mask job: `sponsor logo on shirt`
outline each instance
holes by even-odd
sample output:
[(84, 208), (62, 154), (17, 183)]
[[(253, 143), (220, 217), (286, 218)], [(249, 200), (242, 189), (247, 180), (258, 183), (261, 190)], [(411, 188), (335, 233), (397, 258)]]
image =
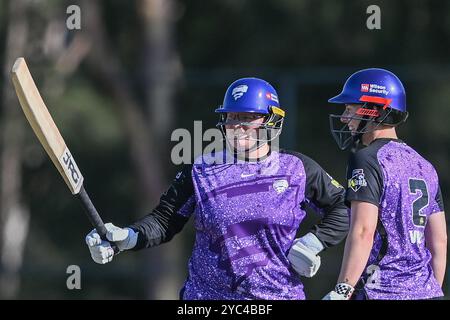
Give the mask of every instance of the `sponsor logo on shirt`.
[(279, 194), (285, 192), (289, 185), (287, 180), (283, 179), (279, 180), (275, 180), (273, 184), (273, 187), (275, 191)]
[(240, 85), (236, 87), (232, 90), (232, 95), (235, 100), (236, 100), (242, 97), (247, 91), (248, 90), (248, 86), (246, 85)]
[(255, 173), (248, 173), (250, 174), (241, 173), (241, 178), (243, 178), (250, 177), (255, 175)]
[(343, 188), (343, 186), (329, 174), (327, 172), (327, 176), (331, 179), (331, 184), (337, 188)]
[(363, 169), (354, 169), (352, 172), (352, 176), (348, 181), (348, 188), (350, 188), (355, 192), (357, 192), (361, 187), (365, 187), (367, 186), (367, 182), (364, 174)]

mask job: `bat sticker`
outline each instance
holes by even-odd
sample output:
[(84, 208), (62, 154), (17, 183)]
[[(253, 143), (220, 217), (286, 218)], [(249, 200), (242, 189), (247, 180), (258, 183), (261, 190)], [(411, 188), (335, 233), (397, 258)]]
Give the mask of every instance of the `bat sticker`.
[(80, 171), (68, 148), (66, 147), (60, 159), (60, 162), (65, 171), (66, 175), (69, 179), (69, 181), (76, 193), (77, 192), (78, 192), (82, 184), (83, 180), (83, 176), (82, 176)]

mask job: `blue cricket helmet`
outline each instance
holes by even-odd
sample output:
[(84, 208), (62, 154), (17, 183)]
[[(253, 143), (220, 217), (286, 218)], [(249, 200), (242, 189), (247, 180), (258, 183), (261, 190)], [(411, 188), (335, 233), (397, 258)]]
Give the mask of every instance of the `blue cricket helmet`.
[(267, 81), (256, 78), (243, 78), (237, 80), (230, 85), (226, 91), (223, 104), (214, 111), (218, 113), (237, 112), (244, 112), (266, 114), (270, 114), (272, 107), (279, 108), (279, 101), (277, 91)]
[(397, 76), (388, 70), (377, 68), (370, 68), (368, 69), (360, 70), (350, 76), (344, 84), (342, 92), (338, 95), (328, 100), (329, 103), (350, 104), (359, 104), (370, 103), (383, 106), (384, 108), (388, 107), (401, 112), (406, 112), (406, 94), (403, 84)]
[[(356, 104), (360, 106), (352, 117), (333, 114), (329, 116), (331, 132), (339, 147), (343, 150), (353, 144), (356, 146), (360, 141), (363, 134), (373, 131), (381, 125), (385, 125), (396, 126), (406, 121), (408, 114), (406, 110), (406, 94), (403, 84), (397, 76), (388, 70), (377, 68), (371, 68), (358, 71), (351, 75), (346, 81), (340, 94), (328, 100), (329, 103), (346, 104)], [(348, 124), (351, 120), (360, 120), (359, 125), (357, 129), (350, 129)]]
[[(220, 115), (220, 119), (216, 126), (220, 128), (226, 141), (228, 142), (226, 130), (227, 125), (233, 126), (250, 127), (258, 130), (258, 138), (255, 139), (258, 143), (252, 148), (246, 151), (251, 151), (256, 149), (267, 143), (274, 141), (281, 133), (285, 115), (285, 111), (280, 108), (278, 94), (271, 84), (264, 80), (256, 78), (243, 78), (237, 80), (230, 85), (227, 90), (222, 104), (214, 111)], [(257, 125), (248, 122), (229, 120), (227, 114), (229, 113), (251, 113), (264, 115), (264, 122)]]

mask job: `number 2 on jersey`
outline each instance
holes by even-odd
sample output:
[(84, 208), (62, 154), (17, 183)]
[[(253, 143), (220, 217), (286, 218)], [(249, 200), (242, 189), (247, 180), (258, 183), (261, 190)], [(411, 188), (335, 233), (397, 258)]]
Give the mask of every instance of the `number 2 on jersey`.
[(426, 207), (429, 203), (428, 192), (426, 183), (424, 180), (411, 178), (409, 180), (409, 188), (410, 194), (417, 195), (419, 190), (421, 192), (421, 196), (412, 202), (412, 213), (413, 221), (414, 225), (420, 227), (424, 227), (426, 223), (427, 218), (425, 214), (421, 214), (421, 210)]

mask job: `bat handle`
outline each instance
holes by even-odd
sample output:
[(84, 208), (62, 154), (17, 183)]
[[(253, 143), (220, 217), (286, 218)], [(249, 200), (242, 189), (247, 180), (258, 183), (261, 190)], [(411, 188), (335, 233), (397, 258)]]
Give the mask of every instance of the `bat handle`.
[(80, 193), (79, 191), (78, 196), (81, 201), (86, 214), (90, 222), (94, 226), (103, 241), (104, 240), (110, 242), (111, 246), (114, 250), (114, 254), (118, 254), (120, 251), (118, 247), (115, 243), (108, 240), (106, 236), (107, 230), (102, 219), (99, 214), (87, 193), (84, 187), (85, 186), (81, 186)]

